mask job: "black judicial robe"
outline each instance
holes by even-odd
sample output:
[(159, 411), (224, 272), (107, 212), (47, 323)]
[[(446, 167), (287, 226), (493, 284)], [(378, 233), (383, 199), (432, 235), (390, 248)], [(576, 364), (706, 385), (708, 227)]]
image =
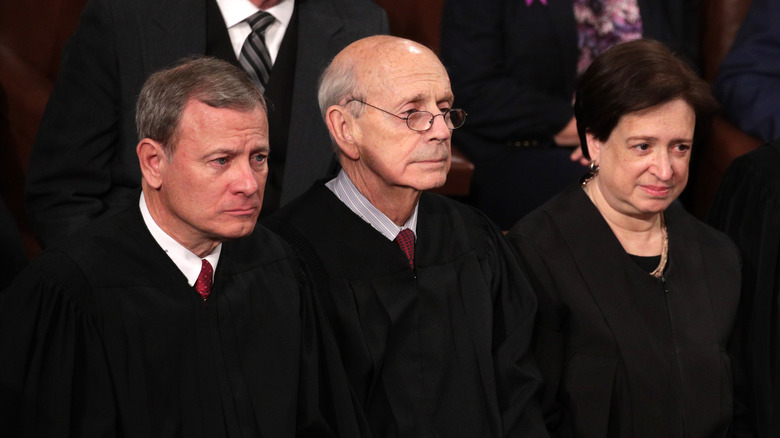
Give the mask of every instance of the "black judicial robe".
[(508, 234), (528, 271), (538, 296), (538, 314), (534, 345), (537, 362), (545, 380), (543, 407), (548, 427), (555, 436), (599, 437), (727, 437), (732, 433), (734, 369), (727, 347), (736, 316), (740, 289), (740, 270), (737, 249), (727, 237), (692, 217), (674, 202), (665, 213), (669, 242), (669, 259), (663, 280), (650, 276), (632, 260), (580, 186), (575, 184), (519, 222)]
[(780, 319), (780, 212), (780, 138), (736, 159), (730, 166), (724, 177), (710, 213), (709, 222), (730, 236), (740, 248), (742, 256), (743, 289), (738, 326), (740, 355), (743, 359), (752, 394), (752, 406), (760, 437), (780, 437)]
[(374, 437), (527, 437), (546, 436), (536, 398), (541, 379), (528, 350), (535, 309), (534, 295), (504, 236), (485, 216), (475, 210), (435, 194), (423, 193), (420, 198), (414, 271), (410, 267), (401, 249), (352, 212), (324, 184), (317, 184), (304, 195), (263, 221), (294, 245), (306, 259), (323, 294), (323, 304), (337, 338), (348, 377), (367, 418)]
[(7, 437), (66, 437), (95, 436), (150, 437), (249, 437), (356, 436), (356, 424), (348, 386), (333, 343), (331, 356), (326, 355), (324, 331), (318, 331), (318, 319), (308, 278), (300, 261), (283, 241), (259, 225), (251, 236), (224, 243), (210, 297), (206, 304), (147, 230), (137, 207), (100, 223), (40, 255), (0, 297), (0, 435)]

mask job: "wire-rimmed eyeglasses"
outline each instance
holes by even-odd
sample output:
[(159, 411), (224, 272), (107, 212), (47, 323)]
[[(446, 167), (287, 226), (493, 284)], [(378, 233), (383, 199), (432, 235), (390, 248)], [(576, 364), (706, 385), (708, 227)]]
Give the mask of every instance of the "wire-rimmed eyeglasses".
[(358, 102), (368, 106), (405, 121), (409, 129), (419, 132), (423, 132), (428, 130), (432, 127), (435, 117), (442, 116), (448, 129), (456, 129), (464, 125), (467, 114), (464, 109), (449, 109), (445, 110), (440, 114), (436, 114), (426, 111), (415, 111), (408, 114), (407, 117), (402, 117), (383, 109), (367, 103), (358, 99), (352, 99), (345, 103)]

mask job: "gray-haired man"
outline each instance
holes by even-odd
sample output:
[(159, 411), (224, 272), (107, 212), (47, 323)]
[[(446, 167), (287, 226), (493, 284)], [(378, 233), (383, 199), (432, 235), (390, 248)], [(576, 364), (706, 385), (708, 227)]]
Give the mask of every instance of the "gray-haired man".
[(137, 115), (140, 137), (137, 153), (144, 178), (136, 207), (99, 222), (45, 252), (1, 295), (0, 315), (0, 431), (11, 436), (236, 437), (291, 437), (297, 434), (356, 436), (357, 426), (338, 356), (326, 354), (327, 330), (321, 332), (305, 271), (286, 244), (265, 229), (255, 226), (262, 202), (269, 148), (264, 97), (243, 72), (223, 61), (203, 58), (151, 75), (140, 94)]

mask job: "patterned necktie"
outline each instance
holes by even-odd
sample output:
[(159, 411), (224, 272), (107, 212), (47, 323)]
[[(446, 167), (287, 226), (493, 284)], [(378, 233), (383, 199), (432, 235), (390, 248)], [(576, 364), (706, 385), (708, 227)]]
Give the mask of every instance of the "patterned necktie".
[(276, 19), (272, 15), (264, 11), (259, 11), (246, 20), (252, 31), (243, 44), (239, 58), (239, 62), (244, 70), (248, 73), (253, 82), (263, 91), (267, 85), (273, 64), (265, 42), (264, 34), (269, 25), (273, 23)]
[(203, 259), (201, 271), (196, 281), (195, 286), (196, 291), (200, 294), (205, 301), (208, 297), (210, 293), (210, 289), (212, 284), (213, 273), (213, 269), (211, 265), (207, 260)]
[(414, 260), (415, 240), (415, 236), (412, 230), (407, 228), (400, 231), (394, 240), (399, 246), (406, 256), (409, 262), (411, 268), (414, 269)]

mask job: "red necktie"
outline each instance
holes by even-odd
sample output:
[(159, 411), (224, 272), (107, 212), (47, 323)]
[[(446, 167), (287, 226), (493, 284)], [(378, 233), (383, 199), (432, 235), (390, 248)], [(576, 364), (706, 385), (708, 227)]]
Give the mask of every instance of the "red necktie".
[(201, 271), (196, 281), (195, 286), (196, 291), (200, 294), (205, 301), (209, 295), (212, 282), (213, 274), (213, 268), (207, 260), (203, 259)]
[(414, 258), (415, 236), (412, 230), (407, 228), (400, 231), (394, 240), (399, 246), (406, 256), (409, 262), (411, 268), (414, 269)]

